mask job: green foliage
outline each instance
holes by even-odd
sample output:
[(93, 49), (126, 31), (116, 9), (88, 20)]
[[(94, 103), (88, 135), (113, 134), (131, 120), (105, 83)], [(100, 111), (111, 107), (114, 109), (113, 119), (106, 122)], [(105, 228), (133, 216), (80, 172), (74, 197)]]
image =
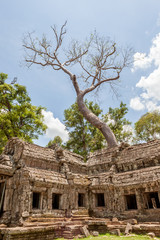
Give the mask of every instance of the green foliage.
[(57, 146), (62, 146), (62, 142), (63, 142), (60, 136), (56, 136), (54, 139), (49, 141), (46, 147), (49, 147), (53, 145), (54, 144), (59, 145)]
[(8, 75), (0, 72), (0, 153), (3, 149), (8, 140), (13, 137), (18, 137), (28, 142), (32, 142), (32, 139), (38, 139), (38, 135), (42, 135), (46, 129), (46, 125), (43, 124), (43, 122), (42, 107), (37, 107), (32, 105), (30, 97), (29, 97), (25, 87), (16, 83), (7, 84), (6, 81)]
[(130, 130), (125, 130), (125, 127), (131, 125), (131, 122), (127, 120), (124, 116), (128, 113), (128, 109), (124, 103), (122, 101), (119, 108), (109, 108), (109, 112), (107, 114), (103, 115), (103, 119), (111, 129), (113, 132), (116, 138), (119, 143), (122, 142), (127, 142), (131, 139), (132, 135), (132, 131)]
[(157, 138), (160, 138), (160, 113), (159, 111), (155, 111), (153, 112), (149, 112), (142, 116), (135, 124), (135, 129), (137, 141), (145, 141), (147, 142), (153, 140)]
[[(100, 149), (104, 146), (103, 142), (104, 138), (100, 131), (91, 125), (83, 116), (79, 111), (77, 103), (74, 103), (72, 106), (64, 111), (64, 115), (65, 119), (64, 120), (67, 130), (69, 130), (69, 139), (66, 143), (65, 147), (70, 150), (71, 150), (76, 153), (80, 154), (86, 158), (87, 154), (91, 151), (95, 150)], [(100, 115), (102, 111), (98, 105), (99, 104), (93, 104), (93, 102), (89, 102), (85, 101), (85, 103), (90, 110), (97, 116), (99, 116)]]
[[(86, 237), (87, 238), (82, 238), (82, 240), (149, 240), (150, 238), (149, 236), (145, 235), (130, 234), (129, 236), (125, 236), (121, 234), (121, 236), (118, 236), (107, 233), (108, 234), (102, 235), (100, 233), (100, 235), (96, 237), (92, 236)], [(58, 239), (56, 240), (65, 240), (62, 238)], [(156, 237), (156, 239), (160, 239), (159, 237)]]
[[(70, 150), (76, 153), (80, 154), (86, 158), (88, 153), (100, 149), (104, 148), (106, 143), (104, 137), (100, 131), (96, 128), (91, 125), (83, 116), (79, 111), (77, 103), (74, 103), (72, 106), (64, 111), (65, 120), (64, 121), (68, 131), (69, 131), (69, 140), (66, 142), (65, 147)], [(109, 112), (103, 116), (103, 120), (107, 123), (115, 135), (118, 142), (127, 142), (132, 136), (132, 132), (128, 130), (129, 131), (124, 131), (124, 127), (132, 124), (124, 117), (128, 111), (125, 103), (121, 102), (120, 107), (115, 109), (109, 108)], [(97, 116), (101, 115), (102, 111), (98, 105), (99, 104), (93, 104), (93, 102), (89, 102), (85, 101), (85, 103), (90, 110)]]

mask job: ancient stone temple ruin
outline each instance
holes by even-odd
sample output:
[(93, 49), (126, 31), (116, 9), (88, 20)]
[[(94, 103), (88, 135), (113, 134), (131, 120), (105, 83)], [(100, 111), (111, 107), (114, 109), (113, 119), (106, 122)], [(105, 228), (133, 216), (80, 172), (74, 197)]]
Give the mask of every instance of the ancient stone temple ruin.
[[(87, 162), (85, 163), (82, 157), (76, 154), (55, 146), (52, 148), (41, 147), (34, 144), (30, 144), (16, 138), (13, 138), (8, 142), (3, 153), (0, 157), (0, 222), (9, 228), (3, 228), (0, 239), (5, 239), (3, 238), (10, 227), (19, 226), (30, 226), (36, 222), (55, 222), (70, 219), (75, 220), (77, 216), (83, 218), (83, 223), (88, 226), (95, 225), (90, 222), (97, 219), (111, 219), (116, 218), (122, 221), (133, 218), (141, 222), (154, 221), (160, 221), (160, 141), (157, 140), (142, 144), (131, 146), (123, 144), (121, 146), (110, 149), (105, 149), (90, 154)], [(49, 232), (56, 233), (56, 229), (60, 229), (52, 227), (55, 224), (50, 224)], [(7, 238), (6, 239), (22, 239), (17, 237)], [(35, 239), (43, 239), (41, 230), (41, 238), (36, 237)], [(51, 234), (51, 238), (46, 239), (53, 239), (53, 234)], [(24, 240), (29, 238), (23, 236)]]

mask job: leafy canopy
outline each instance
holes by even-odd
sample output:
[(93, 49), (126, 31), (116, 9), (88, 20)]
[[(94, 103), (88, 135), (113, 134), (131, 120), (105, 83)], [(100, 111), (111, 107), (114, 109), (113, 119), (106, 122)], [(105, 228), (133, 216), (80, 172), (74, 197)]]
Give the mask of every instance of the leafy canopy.
[(46, 129), (46, 125), (43, 124), (43, 118), (42, 111), (43, 107), (37, 107), (31, 104), (31, 100), (27, 92), (26, 87), (13, 82), (10, 84), (6, 83), (8, 75), (0, 72), (0, 151), (1, 153), (6, 143), (10, 138), (14, 137), (18, 137), (28, 142), (32, 142), (32, 139), (38, 139), (38, 135), (42, 135)]
[(122, 102), (121, 101), (119, 108), (109, 108), (109, 112), (107, 114), (103, 115), (103, 120), (106, 122), (113, 132), (116, 138), (119, 143), (123, 142), (127, 142), (131, 139), (132, 135), (131, 127), (130, 129), (129, 127), (131, 124), (131, 122), (126, 119), (125, 116), (128, 112), (128, 108), (125, 106), (127, 105)]
[[(70, 106), (70, 107), (64, 111), (65, 120), (64, 118), (65, 125), (69, 133), (69, 139), (65, 145), (66, 148), (80, 154), (86, 158), (88, 153), (106, 147), (105, 139), (101, 132), (96, 128), (91, 125), (83, 116), (79, 111), (77, 102)], [(128, 128), (131, 124), (125, 117), (128, 111), (128, 109), (122, 101), (119, 108), (109, 108), (109, 112), (102, 116), (104, 121), (107, 123), (117, 138), (118, 142), (128, 142), (132, 136), (132, 131)], [(88, 103), (86, 99), (85, 103), (90, 110), (97, 116), (101, 117), (102, 111), (98, 105), (99, 104), (93, 104), (93, 102), (89, 102)]]
[(135, 124), (135, 128), (136, 136), (138, 141), (145, 141), (147, 142), (155, 139), (160, 138), (160, 112), (158, 111), (152, 111), (154, 112), (149, 112), (142, 116)]
[(46, 147), (49, 147), (55, 144), (55, 145), (62, 146), (62, 142), (63, 142), (62, 138), (59, 136), (55, 136), (55, 138), (54, 139), (49, 141)]
[[(71, 150), (76, 153), (80, 154), (86, 158), (87, 154), (91, 151), (95, 150), (100, 149), (104, 146), (103, 142), (104, 138), (103, 136), (98, 129), (92, 126), (83, 116), (80, 112), (78, 108), (78, 103), (73, 103), (75, 104), (72, 104), (70, 108), (69, 108), (64, 111), (64, 115), (65, 119), (64, 120), (67, 130), (69, 130), (69, 139), (66, 143), (65, 147), (70, 150)], [(99, 116), (100, 115), (102, 111), (98, 105), (99, 104), (93, 104), (93, 102), (88, 102), (86, 99), (85, 103), (90, 110), (97, 116)]]

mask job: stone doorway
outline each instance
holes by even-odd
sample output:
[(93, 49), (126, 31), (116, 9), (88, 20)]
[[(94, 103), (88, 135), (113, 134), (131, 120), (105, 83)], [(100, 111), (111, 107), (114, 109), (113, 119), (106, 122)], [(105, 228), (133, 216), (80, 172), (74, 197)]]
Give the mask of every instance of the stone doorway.
[(133, 210), (137, 209), (137, 205), (136, 196), (135, 194), (131, 194), (129, 195), (125, 195), (126, 205), (126, 210)]
[(81, 193), (78, 193), (78, 207), (84, 207), (85, 205), (85, 194)]
[(60, 209), (60, 202), (61, 194), (57, 194), (53, 193), (52, 196), (52, 209)]
[(144, 193), (145, 204), (145, 208), (149, 209), (153, 209), (160, 208), (160, 203), (158, 195), (158, 192), (146, 192), (148, 193)]
[(105, 207), (104, 193), (97, 193), (96, 196), (96, 206), (99, 207)]
[(41, 193), (37, 192), (33, 192), (32, 204), (32, 208), (35, 209), (40, 209), (40, 203)]
[(6, 182), (1, 182), (0, 185), (0, 216), (3, 212), (3, 206), (4, 202), (5, 190)]

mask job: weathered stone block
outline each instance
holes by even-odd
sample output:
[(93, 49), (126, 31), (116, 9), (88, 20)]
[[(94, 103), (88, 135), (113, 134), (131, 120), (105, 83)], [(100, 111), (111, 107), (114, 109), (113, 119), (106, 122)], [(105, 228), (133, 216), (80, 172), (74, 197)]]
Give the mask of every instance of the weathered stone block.
[(155, 233), (151, 232), (146, 235), (150, 236), (148, 237), (155, 238)]
[(132, 225), (129, 223), (127, 223), (125, 230), (125, 235), (129, 235), (129, 234), (132, 230)]
[(113, 229), (115, 230), (111, 230), (110, 233), (114, 235), (120, 236), (121, 234), (120, 229)]
[(98, 231), (94, 231), (93, 230), (92, 235), (96, 237), (97, 236), (99, 236), (99, 232)]
[(88, 230), (87, 226), (83, 226), (82, 228), (81, 226), (81, 231), (84, 236), (85, 234), (85, 237), (89, 237), (90, 235), (89, 231)]

